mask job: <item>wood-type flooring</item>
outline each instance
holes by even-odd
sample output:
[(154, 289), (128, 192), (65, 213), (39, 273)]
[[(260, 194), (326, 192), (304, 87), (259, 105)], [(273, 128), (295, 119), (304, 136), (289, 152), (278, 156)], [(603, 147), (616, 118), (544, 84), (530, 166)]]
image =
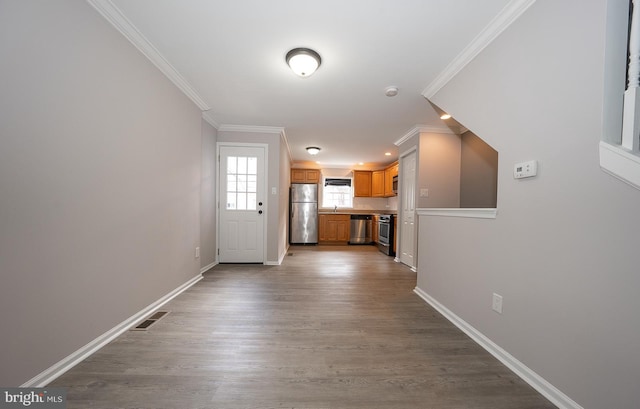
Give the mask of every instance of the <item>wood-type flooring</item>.
[(554, 406), (412, 292), (416, 282), (416, 273), (370, 246), (292, 246), (281, 266), (247, 265), (218, 265), (204, 274), (204, 279), (160, 309), (171, 312), (146, 331), (128, 331), (60, 377), (49, 386), (68, 388), (68, 408), (231, 409), (265, 408), (418, 409), (505, 409), (550, 408)]

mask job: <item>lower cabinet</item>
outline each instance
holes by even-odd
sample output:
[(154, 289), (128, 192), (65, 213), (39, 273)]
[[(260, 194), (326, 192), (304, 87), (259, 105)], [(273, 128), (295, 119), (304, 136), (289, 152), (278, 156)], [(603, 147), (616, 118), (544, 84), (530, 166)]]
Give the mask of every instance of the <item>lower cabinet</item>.
[(319, 214), (319, 244), (348, 244), (350, 236), (350, 215), (330, 214)]
[(379, 215), (375, 214), (374, 216), (373, 214), (372, 227), (372, 241), (377, 244), (379, 240), (379, 234), (378, 230), (379, 226)]
[(394, 232), (393, 237), (394, 239), (392, 245), (393, 253), (397, 255), (397, 251), (398, 233), (397, 235), (398, 227), (398, 222), (397, 215), (393, 215), (393, 220)]

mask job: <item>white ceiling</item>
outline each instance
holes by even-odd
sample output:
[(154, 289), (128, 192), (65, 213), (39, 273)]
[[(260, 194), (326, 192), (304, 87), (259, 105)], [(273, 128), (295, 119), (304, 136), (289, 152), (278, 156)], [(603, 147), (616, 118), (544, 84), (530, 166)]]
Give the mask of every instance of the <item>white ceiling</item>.
[[(304, 148), (312, 145), (322, 147), (321, 153), (314, 159), (326, 167), (346, 167), (362, 162), (376, 165), (392, 161), (383, 154), (390, 151), (397, 158), (397, 148), (394, 143), (417, 125), (444, 127), (433, 108), (421, 94), (436, 78), (489, 24), (510, 1), (506, 0), (327, 0), (320, 1), (281, 0), (112, 0), (113, 4), (184, 78), (210, 109), (207, 115), (221, 125), (284, 127), (294, 161), (311, 160)], [(292, 73), (284, 62), (285, 54), (295, 46), (315, 49), (322, 56), (322, 65), (314, 75), (303, 79)], [(384, 89), (391, 85), (399, 87), (399, 94), (392, 98), (385, 96)]]

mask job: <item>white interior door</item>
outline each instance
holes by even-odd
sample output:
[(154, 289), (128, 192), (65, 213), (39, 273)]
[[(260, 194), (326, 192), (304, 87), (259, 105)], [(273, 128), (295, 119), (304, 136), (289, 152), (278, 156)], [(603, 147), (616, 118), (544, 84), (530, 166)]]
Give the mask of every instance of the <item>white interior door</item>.
[(265, 151), (264, 147), (244, 146), (220, 146), (219, 215), (219, 263), (264, 263), (264, 230), (266, 213), (265, 192)]
[(414, 255), (415, 247), (415, 223), (416, 213), (415, 209), (416, 185), (416, 152), (414, 151), (402, 159), (401, 190), (401, 213), (400, 218), (401, 222), (400, 231), (400, 262), (409, 266), (415, 269), (415, 259)]

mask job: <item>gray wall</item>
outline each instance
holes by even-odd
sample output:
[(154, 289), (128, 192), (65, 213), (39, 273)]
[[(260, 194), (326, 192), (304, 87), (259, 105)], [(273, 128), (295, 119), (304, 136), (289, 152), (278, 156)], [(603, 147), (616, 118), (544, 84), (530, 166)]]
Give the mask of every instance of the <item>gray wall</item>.
[(217, 259), (216, 228), (216, 214), (217, 210), (216, 206), (217, 182), (216, 169), (217, 129), (202, 119), (202, 168), (201, 191), (200, 218), (200, 242), (201, 252), (200, 265), (201, 269), (205, 268), (216, 263)]
[(288, 148), (283, 138), (281, 136), (279, 166), (279, 185), (278, 194), (279, 198), (278, 225), (278, 253), (280, 261), (284, 258), (289, 246), (288, 242), (289, 220), (289, 192), (291, 169), (291, 159)]
[(460, 208), (496, 208), (497, 199), (498, 153), (480, 138), (469, 131), (461, 135), (461, 164), (460, 187)]
[(198, 274), (201, 262), (194, 257), (194, 249), (199, 243), (199, 224), (201, 161), (201, 112), (177, 88), (85, 2), (72, 0), (4, 1), (0, 4), (0, 193), (0, 327), (3, 331), (0, 352), (0, 385), (17, 387)]
[[(432, 208), (456, 208), (460, 206), (460, 156), (461, 144), (459, 135), (440, 133), (420, 133), (418, 173), (419, 171), (416, 207), (421, 208), (425, 207)], [(423, 187), (429, 190), (429, 197), (420, 197), (420, 191)]]
[[(460, 206), (460, 186), (461, 146), (460, 137), (452, 133), (442, 133), (422, 132), (408, 139), (398, 147), (401, 154), (413, 148), (417, 149), (416, 207), (421, 208), (456, 208)], [(420, 189), (428, 189), (429, 197), (420, 197)]]
[[(640, 403), (640, 353), (640, 312), (638, 248), (640, 192), (603, 172), (598, 165), (598, 144), (602, 135), (604, 43), (606, 1), (560, 1), (538, 0), (531, 8), (434, 96), (433, 101), (499, 151), (498, 214), (495, 220), (425, 217), (420, 218), (418, 286), (585, 408), (632, 408)], [(539, 160), (539, 176), (526, 180), (513, 180), (512, 171), (514, 163), (532, 159)], [(493, 291), (504, 296), (504, 312), (501, 316), (490, 309)]]

